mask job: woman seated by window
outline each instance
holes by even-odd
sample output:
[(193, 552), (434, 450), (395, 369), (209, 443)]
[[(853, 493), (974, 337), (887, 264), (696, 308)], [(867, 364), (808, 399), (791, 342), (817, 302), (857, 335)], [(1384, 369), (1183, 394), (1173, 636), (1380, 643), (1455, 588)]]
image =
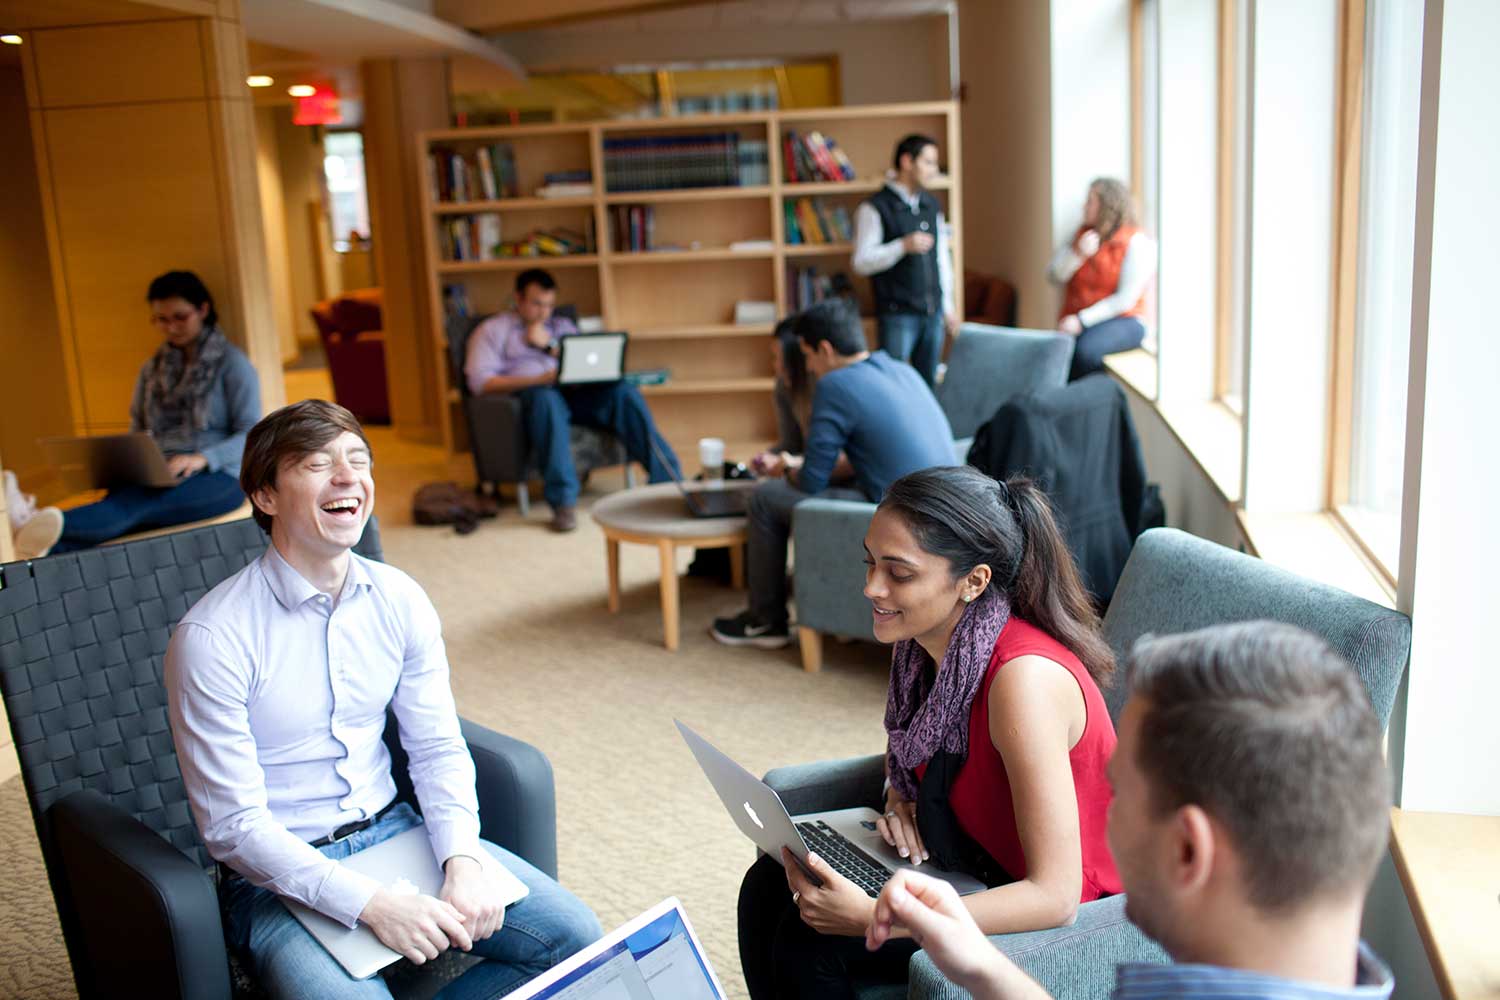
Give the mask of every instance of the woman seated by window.
[(261, 416), (258, 377), (247, 356), (222, 333), (212, 298), (200, 279), (192, 272), (176, 271), (161, 275), (150, 284), (147, 295), (153, 321), (165, 340), (139, 372), (130, 409), (131, 430), (150, 432), (166, 457), (168, 469), (181, 481), (168, 489), (133, 486), (112, 488), (101, 501), (64, 512), (60, 541), (51, 549), (55, 553), (90, 547), (125, 534), (197, 521), (232, 511), (246, 500), (237, 482), (246, 434)]
[[(968, 466), (917, 471), (893, 483), (877, 510), (866, 537), (867, 586), (877, 639), (895, 644), (886, 712), (888, 795), (878, 827), (885, 839), (915, 864), (971, 873), (992, 887), (963, 898), (980, 927), (990, 935), (1066, 925), (1080, 904), (1122, 890), (1106, 840), (1106, 814), (1111, 794), (1104, 771), (1117, 739), (1100, 690), (1113, 673), (1113, 658), (1045, 495), (1026, 479), (997, 482)], [(809, 864), (824, 885), (817, 887), (788, 859), (762, 858), (747, 872), (739, 899), (739, 940), (746, 981), (753, 998), (853, 998), (853, 981), (904, 983), (914, 942), (895, 938), (870, 954), (862, 936), (875, 901), (816, 857)]]
[(1103, 369), (1103, 356), (1140, 347), (1145, 335), (1146, 292), (1156, 272), (1156, 246), (1138, 227), (1134, 218), (1129, 191), (1121, 181), (1101, 177), (1090, 184), (1082, 224), (1072, 240), (1057, 251), (1048, 268), (1049, 280), (1066, 288), (1059, 316), (1058, 330), (1077, 337), (1070, 378), (1074, 380)]

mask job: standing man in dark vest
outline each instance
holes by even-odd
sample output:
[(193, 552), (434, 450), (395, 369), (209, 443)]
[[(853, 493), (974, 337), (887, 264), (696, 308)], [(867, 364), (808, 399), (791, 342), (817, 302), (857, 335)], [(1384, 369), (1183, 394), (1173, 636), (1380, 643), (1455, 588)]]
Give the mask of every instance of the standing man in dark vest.
[(894, 153), (895, 176), (880, 190), (856, 209), (856, 240), (851, 264), (856, 273), (871, 278), (876, 307), (879, 345), (894, 358), (911, 363), (930, 387), (934, 385), (945, 332), (955, 332), (960, 321), (954, 304), (952, 265), (941, 208), (926, 188), (939, 176), (938, 149), (935, 139), (914, 133), (901, 140)]

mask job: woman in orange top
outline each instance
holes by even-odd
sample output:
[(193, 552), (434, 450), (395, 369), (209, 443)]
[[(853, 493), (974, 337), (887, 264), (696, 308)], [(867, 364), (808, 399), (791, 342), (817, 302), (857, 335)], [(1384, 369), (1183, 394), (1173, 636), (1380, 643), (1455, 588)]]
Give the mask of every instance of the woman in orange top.
[(1050, 280), (1066, 289), (1057, 327), (1063, 332), (1077, 337), (1070, 379), (1102, 370), (1104, 355), (1138, 348), (1144, 338), (1145, 293), (1157, 270), (1156, 244), (1137, 227), (1128, 190), (1122, 182), (1111, 178), (1098, 178), (1090, 184), (1083, 221), (1073, 239), (1055, 254), (1047, 271)]

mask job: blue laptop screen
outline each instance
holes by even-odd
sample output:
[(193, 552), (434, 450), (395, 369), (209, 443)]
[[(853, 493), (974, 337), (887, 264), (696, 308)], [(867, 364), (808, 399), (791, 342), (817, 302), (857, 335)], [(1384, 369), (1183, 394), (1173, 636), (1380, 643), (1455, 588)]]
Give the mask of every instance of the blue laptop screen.
[(536, 1000), (723, 1000), (677, 909), (670, 909), (652, 922), (604, 951), (535, 995)]

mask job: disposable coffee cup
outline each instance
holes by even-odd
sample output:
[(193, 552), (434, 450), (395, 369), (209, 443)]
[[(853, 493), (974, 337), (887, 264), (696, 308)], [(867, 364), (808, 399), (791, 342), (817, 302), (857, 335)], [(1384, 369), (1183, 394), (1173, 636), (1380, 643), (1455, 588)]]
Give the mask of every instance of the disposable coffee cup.
[(700, 456), (704, 479), (710, 482), (722, 482), (725, 451), (725, 443), (723, 439), (717, 438), (702, 438), (699, 442)]

